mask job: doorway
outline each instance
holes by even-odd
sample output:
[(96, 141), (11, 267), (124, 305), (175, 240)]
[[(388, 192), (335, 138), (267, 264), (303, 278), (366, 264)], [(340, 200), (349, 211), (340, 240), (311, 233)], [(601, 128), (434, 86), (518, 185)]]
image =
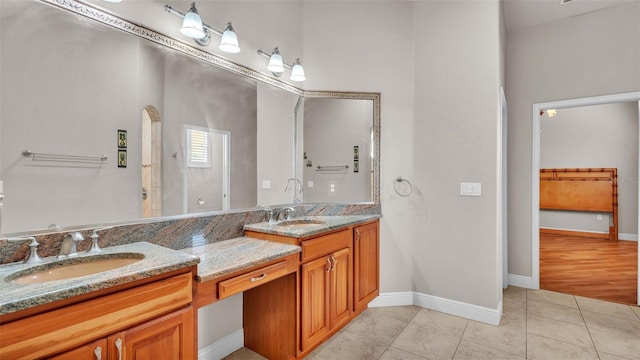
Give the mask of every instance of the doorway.
[(152, 104), (143, 109), (142, 114), (142, 132), (141, 151), (141, 178), (142, 182), (141, 187), (142, 215), (145, 218), (162, 216), (161, 169), (161, 144), (162, 130), (159, 112)]
[[(562, 109), (585, 106), (608, 104), (627, 102), (638, 102), (640, 99), (640, 92), (635, 92), (631, 93), (626, 93), (568, 100), (534, 104), (533, 109), (533, 150), (532, 173), (532, 280), (534, 288), (540, 288), (540, 213), (539, 209), (540, 199), (540, 181), (539, 177), (541, 160), (541, 134), (541, 112), (551, 109)], [(640, 301), (639, 290), (640, 286), (636, 286), (636, 302)], [(640, 242), (636, 242), (636, 249), (640, 248)], [(637, 236), (640, 225), (636, 227), (635, 231)], [(636, 153), (640, 153), (640, 148), (634, 149)], [(636, 269), (638, 262), (639, 254), (636, 258)], [(637, 282), (640, 282), (640, 276), (637, 276)], [(640, 174), (635, 174), (636, 180)], [(637, 179), (635, 182), (637, 188)]]
[(185, 154), (183, 188), (183, 213), (187, 213), (229, 210), (230, 206), (230, 131), (221, 130), (191, 125), (184, 125), (184, 142)]

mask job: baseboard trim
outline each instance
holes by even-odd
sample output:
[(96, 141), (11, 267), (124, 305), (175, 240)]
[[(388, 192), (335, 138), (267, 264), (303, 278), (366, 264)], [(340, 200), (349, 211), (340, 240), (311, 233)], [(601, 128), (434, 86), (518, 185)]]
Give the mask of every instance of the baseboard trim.
[(414, 294), (411, 290), (407, 292), (396, 292), (382, 293), (368, 304), (369, 307), (382, 307), (403, 306), (414, 305)]
[(619, 240), (634, 241), (639, 241), (638, 238), (638, 234), (620, 233), (618, 233)]
[(603, 239), (609, 239), (609, 233), (600, 232), (584, 231), (563, 229), (549, 228), (539, 228), (540, 234), (562, 235), (594, 238)]
[(512, 274), (508, 274), (508, 284), (513, 286), (531, 289), (536, 289), (533, 285), (533, 281), (532, 277), (518, 275)]
[(368, 305), (371, 307), (378, 307), (401, 306), (413, 305), (441, 312), (487, 323), (493, 325), (498, 325), (502, 315), (502, 301), (499, 305), (497, 309), (493, 309), (430, 295), (414, 292), (393, 292), (389, 293), (382, 293)]
[(240, 329), (209, 346), (198, 351), (198, 360), (219, 360), (240, 349), (244, 346), (244, 334), (243, 329)]

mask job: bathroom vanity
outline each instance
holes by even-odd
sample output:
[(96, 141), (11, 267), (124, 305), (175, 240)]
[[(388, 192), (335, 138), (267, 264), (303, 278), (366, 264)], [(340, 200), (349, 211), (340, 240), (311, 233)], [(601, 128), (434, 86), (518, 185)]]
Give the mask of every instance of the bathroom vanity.
[[(115, 269), (81, 277), (23, 284), (11, 283), (12, 274), (20, 274), (33, 268), (31, 264), (2, 265), (0, 275), (5, 283), (0, 298), (2, 310), (0, 317), (0, 358), (5, 359), (143, 359), (158, 358), (159, 353), (174, 359), (194, 359), (197, 355), (193, 300), (193, 280), (199, 258), (147, 243), (142, 242), (105, 249), (99, 257), (137, 254), (142, 257), (138, 262)], [(59, 262), (54, 258), (35, 267), (55, 269)], [(76, 263), (91, 262), (93, 255), (79, 256), (73, 259)]]
[[(295, 296), (297, 297), (296, 316), (296, 352), (283, 356), (269, 352), (273, 342), (281, 341), (279, 337), (268, 335), (262, 321), (258, 323), (258, 339), (265, 339), (269, 341), (254, 341), (254, 335), (247, 331), (247, 321), (269, 311), (269, 305), (258, 300), (258, 294), (244, 293), (245, 346), (270, 359), (301, 358), (308, 354), (325, 340), (342, 328), (352, 319), (366, 309), (368, 303), (379, 294), (379, 222), (377, 217), (343, 216), (339, 217), (306, 217), (309, 225), (289, 226), (274, 226), (267, 223), (254, 224), (245, 226), (245, 236), (252, 237), (301, 246)], [(321, 221), (325, 223), (313, 224)]]
[(379, 254), (378, 215), (306, 217), (288, 225), (270, 225), (266, 222), (245, 226), (245, 236), (176, 251), (157, 245), (141, 242), (104, 248), (100, 254), (81, 254), (71, 260), (75, 264), (91, 263), (97, 260), (126, 257), (137, 261), (117, 268), (80, 277), (23, 284), (15, 283), (16, 279), (34, 281), (36, 271), (59, 268), (63, 261), (48, 256), (42, 264), (8, 264), (0, 266), (0, 276), (4, 282), (0, 302), (0, 359), (156, 359), (161, 355), (173, 359), (197, 359), (197, 309), (243, 292), (243, 324), (246, 347), (270, 359), (301, 359), (361, 312), (379, 292)]

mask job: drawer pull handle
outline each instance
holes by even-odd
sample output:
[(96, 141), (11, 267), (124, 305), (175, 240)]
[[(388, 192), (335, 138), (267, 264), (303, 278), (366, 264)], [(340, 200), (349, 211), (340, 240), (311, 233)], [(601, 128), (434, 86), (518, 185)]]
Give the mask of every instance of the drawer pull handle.
[(331, 270), (334, 271), (335, 271), (335, 266), (336, 268), (337, 261), (333, 255), (331, 255), (331, 258), (333, 262), (333, 265)]
[(101, 346), (97, 346), (94, 350), (95, 358), (98, 360), (102, 360), (102, 350)]
[(250, 280), (251, 283), (263, 280), (264, 279), (268, 276), (266, 275), (268, 274), (264, 273), (258, 277), (252, 277)]
[(121, 338), (117, 338), (115, 341), (115, 345), (118, 351), (118, 360), (122, 360), (122, 340)]
[(326, 259), (328, 263), (328, 267), (326, 271), (326, 272), (330, 272), (331, 271), (333, 266), (331, 262), (331, 258), (329, 255)]
[(360, 240), (360, 234), (359, 229), (357, 229), (355, 230), (356, 234), (356, 241)]

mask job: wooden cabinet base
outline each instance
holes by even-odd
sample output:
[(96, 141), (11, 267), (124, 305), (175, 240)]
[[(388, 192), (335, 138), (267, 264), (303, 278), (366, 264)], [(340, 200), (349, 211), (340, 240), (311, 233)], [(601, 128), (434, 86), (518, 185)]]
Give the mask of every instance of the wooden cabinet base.
[(286, 276), (244, 292), (243, 296), (244, 342), (246, 347), (259, 354), (271, 360), (296, 359), (296, 312), (292, 311), (298, 307), (297, 273), (292, 273)]

